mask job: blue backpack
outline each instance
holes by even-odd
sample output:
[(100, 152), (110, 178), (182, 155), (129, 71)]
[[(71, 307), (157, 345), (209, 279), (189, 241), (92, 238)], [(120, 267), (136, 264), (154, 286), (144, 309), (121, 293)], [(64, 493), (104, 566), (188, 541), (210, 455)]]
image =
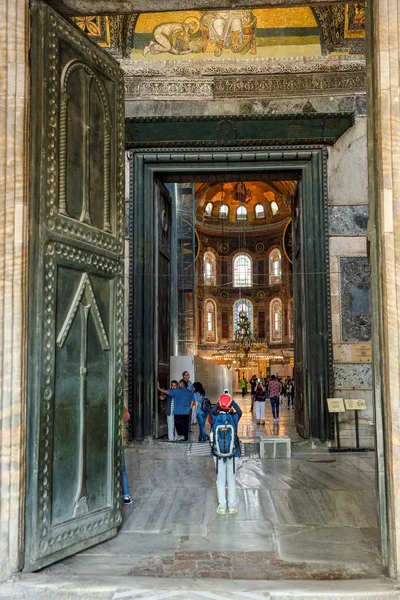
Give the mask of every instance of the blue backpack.
[(234, 457), (239, 447), (239, 440), (237, 435), (236, 424), (232, 414), (224, 412), (219, 412), (213, 419), (212, 428), (210, 432), (210, 440), (211, 452), (216, 458), (225, 460)]
[(206, 415), (208, 415), (211, 410), (211, 403), (208, 397), (206, 396), (202, 396), (201, 408), (202, 412)]

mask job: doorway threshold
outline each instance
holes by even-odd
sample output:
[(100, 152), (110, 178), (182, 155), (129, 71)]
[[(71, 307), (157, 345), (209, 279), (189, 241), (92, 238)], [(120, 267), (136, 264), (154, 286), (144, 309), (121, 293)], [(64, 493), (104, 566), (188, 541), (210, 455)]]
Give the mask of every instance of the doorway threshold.
[(205, 600), (261, 600), (360, 600), (398, 600), (399, 590), (395, 583), (389, 580), (383, 581), (372, 579), (361, 581), (250, 581), (231, 581), (209, 578), (198, 579), (194, 582), (184, 578), (165, 579), (161, 580), (156, 577), (142, 577), (110, 575), (100, 575), (94, 579), (91, 575), (72, 576), (64, 572), (59, 574), (51, 573), (25, 574), (0, 586), (0, 600), (7, 600), (139, 600)]

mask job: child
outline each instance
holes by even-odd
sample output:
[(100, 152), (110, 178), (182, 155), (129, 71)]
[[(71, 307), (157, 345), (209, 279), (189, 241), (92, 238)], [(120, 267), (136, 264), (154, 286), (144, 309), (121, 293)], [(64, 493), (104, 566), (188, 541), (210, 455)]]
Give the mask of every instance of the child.
[(217, 478), (218, 507), (216, 512), (223, 515), (226, 514), (226, 491), (225, 493), (226, 482), (228, 485), (228, 502), (229, 514), (233, 514), (237, 513), (236, 491), (236, 458), (240, 457), (240, 445), (237, 433), (237, 429), (238, 423), (242, 415), (242, 411), (229, 395), (223, 394), (220, 398), (218, 403), (214, 406), (210, 413), (210, 419), (212, 426), (210, 434), (211, 453), (214, 457), (214, 461), (216, 466)]

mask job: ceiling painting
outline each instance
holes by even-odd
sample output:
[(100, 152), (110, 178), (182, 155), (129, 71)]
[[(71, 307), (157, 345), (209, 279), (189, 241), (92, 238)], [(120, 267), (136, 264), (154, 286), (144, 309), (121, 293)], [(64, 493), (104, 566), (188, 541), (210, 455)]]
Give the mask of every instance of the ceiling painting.
[[(226, 227), (237, 225), (237, 209), (241, 206), (245, 207), (248, 214), (247, 222), (252, 227), (279, 223), (291, 215), (291, 204), (297, 185), (296, 181), (289, 180), (287, 181), (247, 181), (200, 183), (195, 184), (196, 219), (198, 224), (202, 224), (203, 228), (218, 228), (222, 225)], [(228, 207), (222, 220), (220, 210), (222, 206)]]

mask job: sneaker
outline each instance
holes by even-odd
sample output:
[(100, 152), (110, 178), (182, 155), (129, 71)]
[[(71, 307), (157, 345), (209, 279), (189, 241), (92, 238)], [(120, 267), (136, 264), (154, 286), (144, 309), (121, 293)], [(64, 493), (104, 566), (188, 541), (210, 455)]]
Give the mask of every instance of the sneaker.
[(276, 422), (279, 423), (280, 421), (279, 417), (278, 419), (277, 417)]
[(219, 505), (216, 510), (217, 513), (223, 515), (227, 514), (226, 513), (226, 508), (222, 506)]
[(128, 504), (126, 505), (133, 503), (133, 500), (131, 496), (129, 494), (128, 496), (124, 496), (123, 500), (124, 504)]
[(229, 514), (237, 514), (238, 511), (236, 507), (232, 508), (229, 508)]

